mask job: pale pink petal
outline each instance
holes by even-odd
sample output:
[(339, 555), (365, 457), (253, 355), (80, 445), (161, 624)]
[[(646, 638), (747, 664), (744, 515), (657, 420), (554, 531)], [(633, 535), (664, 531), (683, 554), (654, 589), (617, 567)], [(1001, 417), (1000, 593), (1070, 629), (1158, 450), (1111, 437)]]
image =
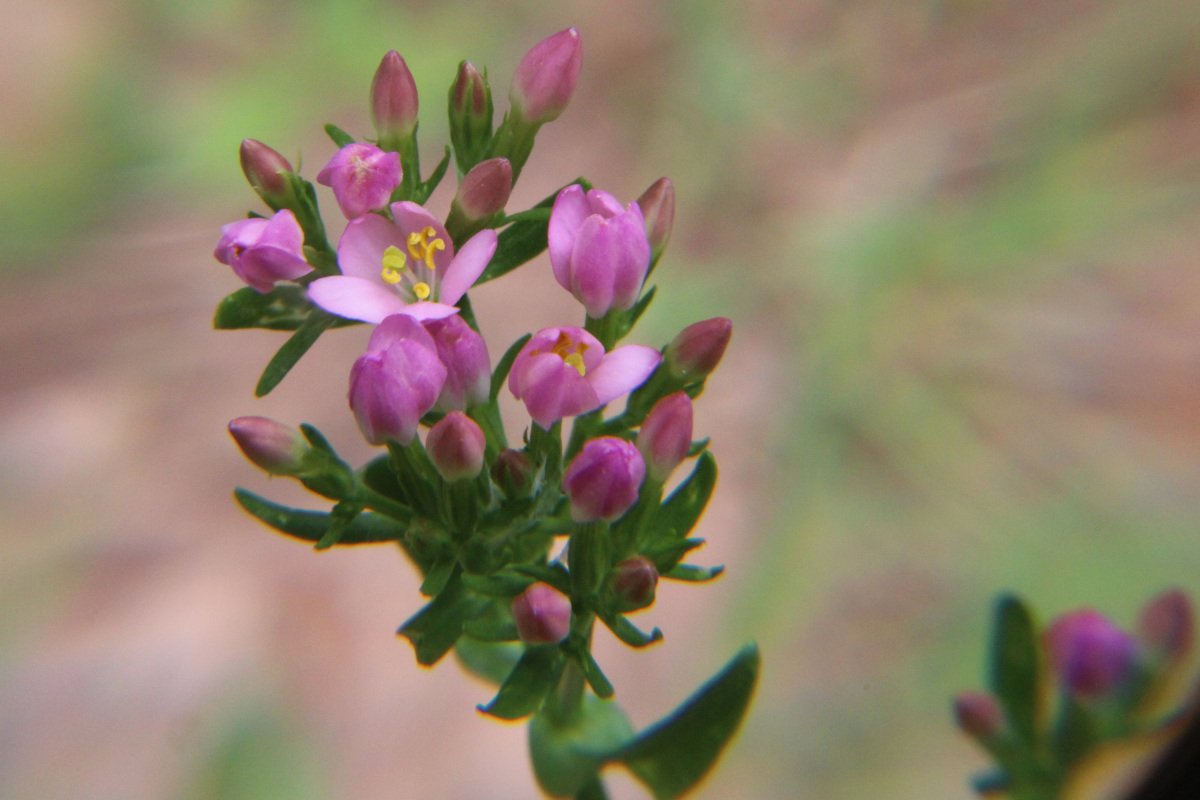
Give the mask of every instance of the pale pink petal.
[(661, 359), (661, 354), (653, 348), (640, 345), (626, 345), (617, 348), (607, 354), (598, 366), (587, 373), (586, 380), (595, 391), (601, 405), (605, 404), (642, 384), (653, 372)]
[(382, 284), (363, 278), (348, 276), (331, 276), (316, 280), (308, 287), (308, 296), (312, 302), (329, 312), (345, 318), (359, 320), (370, 323), (379, 323), (392, 314), (404, 313), (408, 306), (394, 291)]
[(559, 419), (588, 411), (600, 405), (593, 387), (579, 375), (575, 368), (567, 365), (557, 355), (546, 353), (528, 359), (516, 380), (515, 394), (524, 402), (531, 417), (543, 428), (548, 428)]
[(436, 349), (436, 345), (432, 337), (419, 322), (409, 315), (399, 312), (382, 320), (372, 333), (367, 345), (367, 352), (373, 352), (385, 350), (402, 341), (416, 341), (427, 349)]
[(567, 288), (584, 303), (589, 316), (595, 319), (602, 318), (613, 304), (613, 277), (622, 260), (623, 248), (619, 230), (610, 221), (594, 214), (585, 221), (576, 238), (571, 258), (570, 284)]
[(443, 319), (457, 314), (459, 310), (456, 306), (430, 301), (418, 301), (418, 302), (406, 305), (401, 313), (419, 321)]
[(375, 214), (367, 214), (348, 223), (338, 243), (338, 262), (343, 275), (370, 280), (384, 286), (381, 276), (383, 252), (390, 246), (398, 246), (407, 256), (406, 243), (401, 231), (385, 219)]
[(400, 235), (405, 244), (400, 245), (407, 255), (407, 237), (412, 233), (419, 232), (428, 226), (434, 230), (434, 234), (429, 240), (441, 239), (446, 247), (434, 253), (434, 263), (438, 272), (442, 274), (454, 258), (454, 247), (451, 239), (442, 224), (421, 205), (408, 201), (402, 201), (390, 205), (396, 227), (401, 231)]
[(498, 242), (497, 234), (494, 230), (488, 229), (478, 233), (466, 242), (457, 254), (442, 278), (438, 296), (440, 301), (449, 304), (457, 303), (481, 275), (495, 252)]
[(587, 202), (591, 214), (599, 214), (605, 217), (613, 217), (622, 213), (626, 210), (612, 194), (598, 189), (592, 189), (587, 192)]
[(569, 265), (571, 253), (577, 233), (589, 214), (589, 207), (581, 186), (573, 184), (560, 191), (554, 203), (548, 227), (548, 245), (553, 272), (556, 279), (564, 288), (570, 289)]

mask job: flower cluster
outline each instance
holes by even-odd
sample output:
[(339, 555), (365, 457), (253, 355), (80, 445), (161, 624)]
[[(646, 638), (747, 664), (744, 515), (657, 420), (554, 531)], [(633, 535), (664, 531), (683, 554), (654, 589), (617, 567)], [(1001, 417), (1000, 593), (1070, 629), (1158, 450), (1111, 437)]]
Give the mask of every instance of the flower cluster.
[[(660, 631), (643, 632), (625, 617), (654, 603), (660, 578), (702, 583), (722, 571), (684, 562), (701, 540), (689, 536), (715, 484), (715, 461), (702, 442), (693, 442), (693, 405), (731, 340), (730, 320), (715, 318), (690, 325), (663, 348), (625, 342), (655, 293), (646, 283), (669, 241), (674, 215), (674, 187), (665, 177), (627, 204), (581, 179), (560, 187), (533, 208), (511, 214), (506, 207), (541, 127), (564, 113), (581, 71), (580, 33), (570, 28), (535, 44), (516, 68), (509, 93), (511, 108), (496, 127), (487, 73), (462, 62), (449, 89), (450, 146), (444, 159), (427, 175), (418, 163), (418, 88), (402, 56), (390, 51), (379, 65), (369, 95), (375, 138), (359, 140), (332, 124), (326, 128), (337, 149), (314, 177), (330, 190), (344, 221), (333, 247), (313, 187), (282, 155), (259, 141), (243, 141), (240, 160), (247, 180), (272, 212), (225, 225), (214, 255), (248, 285), (220, 303), (216, 327), (293, 331), (263, 374), (256, 392), (269, 393), (320, 335), (334, 327), (365, 323), (374, 326), (364, 353), (348, 368), (349, 407), (366, 442), (384, 449), (360, 469), (351, 469), (319, 431), (252, 416), (233, 420), (229, 431), (248, 458), (271, 474), (291, 476), (334, 503), (328, 513), (287, 508), (240, 489), (237, 500), (253, 515), (284, 534), (327, 546), (391, 542), (400, 545), (421, 573), (427, 604), (400, 627), (422, 664), (433, 664), (454, 649), (470, 668), (501, 681), (497, 696), (482, 709), (505, 720), (528, 716), (552, 732), (588, 713), (618, 714), (610, 704), (588, 711), (615, 691), (590, 652), (598, 622), (634, 648), (660, 641)], [(579, 320), (554, 320), (516, 341), (496, 361), (468, 300), (471, 288), (533, 260), (548, 249), (548, 264), (534, 265), (579, 301)], [(548, 793), (573, 795), (596, 782), (599, 769), (625, 749), (582, 765), (560, 757), (564, 741), (540, 734), (531, 740), (537, 776)], [(749, 701), (758, 655), (748, 648), (704, 692), (725, 698), (710, 712), (729, 736)], [(505, 388), (529, 413), (519, 445), (511, 445), (498, 407)], [(459, 185), (447, 213), (437, 217), (427, 202), (453, 162)], [(691, 458), (696, 462), (673, 492), (664, 491), (673, 473)], [(697, 779), (717, 752), (710, 748), (693, 770)], [(689, 736), (683, 722), (653, 734)]]

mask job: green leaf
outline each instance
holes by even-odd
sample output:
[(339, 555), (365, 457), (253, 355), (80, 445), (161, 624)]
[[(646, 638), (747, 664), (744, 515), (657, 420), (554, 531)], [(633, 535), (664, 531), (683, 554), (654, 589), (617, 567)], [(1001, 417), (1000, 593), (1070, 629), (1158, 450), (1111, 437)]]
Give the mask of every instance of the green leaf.
[(446, 145), (443, 157), (433, 171), (428, 179), (419, 185), (415, 194), (413, 200), (419, 204), (423, 204), (429, 197), (441, 182), (446, 172), (450, 162), (451, 154), (451, 148)]
[(631, 647), (640, 648), (650, 645), (662, 640), (663, 636), (661, 630), (656, 627), (648, 634), (631, 623), (625, 616), (618, 614), (604, 614), (600, 617), (607, 627), (623, 642)]
[(598, 782), (597, 774), (605, 762), (607, 753), (618, 751), (632, 739), (632, 729), (626, 716), (617, 703), (586, 694), (579, 712), (566, 721), (556, 719), (548, 710), (537, 713), (529, 724), (529, 747), (534, 774), (545, 793), (555, 797), (577, 796), (581, 792)]
[[(528, 211), (510, 217), (513, 221), (499, 233), (497, 249), (488, 266), (478, 280), (475, 285), (500, 277), (541, 254), (547, 248), (547, 233), (550, 210), (561, 189), (545, 198)], [(572, 182), (589, 189), (592, 185), (582, 177)]]
[(478, 677), (498, 686), (507, 678), (524, 652), (524, 646), (514, 642), (483, 642), (466, 634), (457, 641), (455, 648), (455, 655), (463, 666)]
[(295, 330), (305, 321), (311, 308), (303, 287), (290, 283), (281, 283), (265, 294), (248, 287), (237, 290), (220, 301), (214, 314), (213, 327), (220, 330), (259, 328), (273, 330)]
[(524, 591), (533, 581), (529, 576), (523, 574), (511, 572), (500, 572), (490, 575), (473, 575), (467, 574), (463, 576), (464, 584), (473, 591), (486, 595), (507, 598), (512, 598)]
[(646, 291), (630, 309), (626, 312), (621, 325), (621, 338), (634, 327), (651, 303), (656, 293), (657, 287), (653, 286)]
[(492, 643), (501, 642), (513, 642), (519, 639), (519, 634), (515, 625), (511, 620), (474, 619), (467, 622), (464, 627), (464, 633), (468, 636), (479, 641)]
[[(235, 499), (246, 511), (277, 531), (301, 540), (315, 543), (321, 540), (331, 525), (332, 517), (330, 513), (295, 509), (269, 501), (247, 490), (239, 488), (235, 490)], [(375, 544), (399, 540), (404, 534), (403, 528), (388, 517), (367, 512), (357, 515), (346, 527), (339, 541), (339, 545)]]
[(705, 540), (697, 538), (688, 538), (690, 539), (661, 541), (643, 548), (641, 553), (654, 562), (661, 575), (666, 576), (673, 572), (685, 555), (692, 550), (703, 545)]
[(555, 645), (529, 646), (491, 702), (477, 707), (480, 711), (501, 719), (515, 720), (533, 713), (540, 708), (546, 696), (556, 684), (565, 663), (561, 650)]
[(277, 352), (267, 365), (262, 374), (255, 389), (256, 396), (261, 397), (272, 391), (324, 332), (336, 322), (337, 318), (327, 313), (314, 309), (306, 320)]
[(587, 681), (596, 695), (603, 699), (611, 698), (614, 693), (614, 688), (603, 672), (588, 648), (580, 648), (577, 653), (579, 660), (580, 666)]
[(687, 535), (695, 525), (711, 497), (717, 478), (716, 460), (711, 453), (706, 451), (700, 455), (692, 472), (686, 480), (680, 484), (655, 513), (649, 526), (653, 541), (680, 539)]
[(428, 667), (435, 664), (453, 647), (463, 632), (463, 627), (467, 621), (476, 617), (486, 609), (488, 601), (466, 590), (456, 574), (449, 581), (441, 593), (401, 626), (397, 633), (409, 639), (415, 650), (418, 663)]
[(314, 426), (308, 423), (302, 423), (299, 427), (301, 432), (310, 445), (314, 448), (323, 451), (328, 454), (335, 457), (337, 456), (336, 452), (325, 436)]
[(327, 123), (323, 128), (329, 137), (339, 149), (355, 142), (355, 138), (339, 127), (331, 123)]
[(609, 759), (623, 763), (651, 790), (656, 798), (677, 798), (692, 787), (706, 774), (737, 729), (749, 705), (759, 672), (760, 658), (757, 646), (749, 645), (741, 650), (722, 671), (711, 679), (669, 716), (646, 729), (627, 745), (606, 755)]
[(1001, 703), (1015, 731), (1029, 743), (1035, 742), (1040, 694), (1039, 677), (1041, 671), (1039, 646), (1034, 622), (1031, 613), (1020, 599), (1010, 594), (1003, 594), (997, 599), (994, 612), (989, 661), (989, 687)]
[(688, 582), (705, 582), (713, 579), (724, 573), (724, 567), (720, 565), (712, 567), (703, 567), (687, 564), (678, 564), (661, 577)]
[(498, 363), (492, 375), (489, 393), (489, 399), (494, 402), (498, 395), (519, 352), (532, 337), (532, 334), (525, 334), (514, 342), (506, 351)]
[(453, 575), (458, 563), (457, 559), (451, 555), (439, 559), (431, 564), (419, 589), (421, 594), (428, 597), (434, 597), (441, 593)]

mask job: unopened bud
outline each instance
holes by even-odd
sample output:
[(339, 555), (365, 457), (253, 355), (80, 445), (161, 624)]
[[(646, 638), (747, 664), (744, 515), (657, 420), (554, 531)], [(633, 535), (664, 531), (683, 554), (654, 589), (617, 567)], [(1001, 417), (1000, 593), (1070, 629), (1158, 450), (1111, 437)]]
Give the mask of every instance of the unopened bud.
[(484, 433), (477, 423), (460, 411), (452, 411), (436, 423), (427, 434), (426, 446), (430, 459), (441, 476), (448, 482), (472, 478), (478, 475), (483, 467), (486, 441)]
[(549, 644), (558, 642), (566, 637), (570, 629), (571, 605), (570, 600), (564, 595), (545, 583), (534, 583), (513, 600), (511, 609), (520, 639), (527, 644)]
[(478, 163), (464, 177), (454, 201), (454, 208), (469, 222), (483, 220), (503, 210), (511, 194), (513, 182), (512, 166), (506, 158), (494, 158)]
[(455, 81), (449, 92), (449, 108), (450, 134), (460, 169), (469, 170), (484, 153), (492, 135), (493, 105), (491, 92), (486, 76), (469, 62), (463, 61), (459, 66)]
[(1049, 658), (1060, 683), (1067, 692), (1082, 699), (1096, 699), (1107, 695), (1119, 688), (1131, 675), (1136, 664), (1138, 652), (1136, 640), (1097, 611), (1085, 609), (1060, 616), (1048, 629), (1045, 635)]
[(618, 437), (606, 436), (589, 440), (571, 462), (563, 476), (562, 485), (570, 500), (572, 518), (577, 522), (585, 522), (602, 520), (611, 522), (619, 518), (636, 503), (646, 470), (643, 458), (635, 445)]
[(637, 445), (645, 460), (648, 474), (654, 480), (664, 482), (679, 463), (686, 457), (691, 445), (693, 426), (693, 407), (691, 399), (685, 392), (681, 391), (661, 398), (654, 406), (642, 424), (637, 437)]
[(277, 475), (296, 475), (305, 467), (305, 459), (311, 449), (299, 432), (271, 419), (257, 416), (248, 416), (232, 420), (228, 426), (229, 432), (246, 457), (255, 464), (269, 473)]
[(965, 733), (980, 742), (987, 742), (996, 738), (1004, 729), (1006, 725), (1005, 715), (996, 698), (990, 694), (982, 692), (966, 692), (957, 696), (954, 701), (954, 714), (957, 725)]
[(679, 333), (667, 347), (664, 360), (672, 375), (680, 379), (693, 380), (705, 377), (715, 369), (727, 348), (732, 332), (732, 323), (728, 318), (718, 317), (692, 324)]
[(528, 496), (532, 488), (533, 472), (533, 462), (523, 450), (505, 449), (499, 453), (491, 471), (492, 478), (508, 499), (516, 499)]
[(673, 183), (664, 176), (650, 186), (637, 200), (644, 217), (647, 237), (652, 249), (653, 259), (657, 260), (668, 243), (672, 231), (675, 212), (675, 193)]
[(615, 567), (612, 578), (612, 587), (619, 600), (622, 611), (632, 611), (645, 608), (654, 602), (659, 574), (653, 562), (643, 556), (637, 556), (623, 560)]
[(543, 124), (557, 118), (566, 107), (574, 91), (582, 65), (582, 46), (579, 32), (574, 28), (568, 28), (542, 40), (533, 46), (519, 63), (510, 88), (510, 100), (525, 121), (535, 125)]
[(289, 161), (274, 149), (259, 141), (252, 139), (244, 139), (241, 144), (239, 154), (243, 173), (251, 186), (267, 205), (276, 210), (287, 207), (293, 193), (287, 176), (294, 171)]
[(1187, 595), (1180, 589), (1171, 589), (1162, 593), (1152, 600), (1142, 611), (1137, 628), (1139, 637), (1149, 652), (1169, 661), (1174, 661), (1183, 657), (1191, 648), (1194, 635), (1194, 613), (1191, 602)]
[(391, 50), (384, 56), (373, 78), (371, 89), (371, 114), (381, 145), (387, 149), (399, 149), (400, 144), (412, 136), (418, 122), (418, 93), (414, 79), (404, 60), (397, 51)]

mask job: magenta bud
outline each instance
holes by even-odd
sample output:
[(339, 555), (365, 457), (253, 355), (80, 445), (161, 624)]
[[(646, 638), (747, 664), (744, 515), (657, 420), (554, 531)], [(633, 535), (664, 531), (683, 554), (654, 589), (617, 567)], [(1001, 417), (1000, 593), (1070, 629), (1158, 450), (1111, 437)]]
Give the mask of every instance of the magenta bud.
[(287, 159), (268, 145), (253, 139), (244, 139), (241, 144), (239, 154), (243, 173), (253, 189), (268, 205), (277, 210), (287, 206), (293, 195), (287, 175), (295, 171)]
[(512, 191), (513, 179), (511, 162), (504, 158), (492, 158), (477, 164), (465, 175), (453, 203), (467, 221), (476, 221), (485, 219), (503, 210)]
[(1006, 726), (1005, 714), (994, 696), (984, 692), (965, 692), (954, 698), (954, 714), (957, 725), (965, 733), (980, 742), (989, 742), (1001, 734)]
[(1071, 694), (1082, 699), (1096, 699), (1111, 693), (1130, 677), (1137, 662), (1138, 648), (1136, 640), (1097, 611), (1086, 609), (1062, 615), (1046, 630), (1045, 639), (1051, 664), (1063, 688)]
[(1185, 656), (1192, 646), (1194, 634), (1194, 611), (1189, 597), (1181, 589), (1171, 589), (1162, 593), (1149, 602), (1141, 613), (1137, 629), (1139, 638), (1149, 652), (1168, 661), (1175, 661)]
[(486, 441), (484, 433), (477, 423), (461, 411), (452, 411), (435, 424), (427, 434), (426, 449), (435, 467), (443, 478), (450, 482), (476, 477), (483, 470)]
[(559, 32), (535, 44), (521, 60), (514, 75), (510, 90), (510, 101), (526, 122), (538, 125), (551, 121), (559, 116), (567, 105), (574, 91), (582, 65), (582, 47), (580, 33), (573, 27)]
[(434, 341), (438, 355), (447, 372), (446, 380), (436, 405), (440, 411), (462, 410), (487, 401), (489, 393), (491, 374), (490, 358), (484, 338), (459, 315), (455, 314), (438, 320), (426, 320), (423, 325)]
[(373, 79), (371, 89), (371, 114), (380, 142), (388, 149), (397, 149), (401, 143), (411, 137), (417, 125), (418, 117), (418, 93), (414, 79), (404, 60), (397, 51), (391, 50), (383, 57)]
[(690, 381), (705, 377), (715, 369), (724, 354), (732, 334), (732, 321), (726, 318), (718, 317), (692, 324), (679, 333), (667, 347), (664, 358), (670, 372), (677, 378)]
[(652, 185), (636, 200), (643, 213), (647, 236), (655, 260), (659, 257), (669, 241), (673, 226), (675, 211), (675, 192), (673, 184), (668, 178), (662, 177)]
[(295, 475), (304, 469), (306, 457), (312, 450), (303, 437), (295, 430), (268, 418), (256, 416), (247, 416), (232, 420), (228, 426), (229, 432), (245, 456), (255, 464), (269, 473), (277, 475)]
[(620, 602), (622, 611), (632, 611), (645, 608), (654, 602), (659, 573), (654, 563), (641, 555), (622, 560), (615, 568), (611, 579), (612, 587)]
[(637, 446), (646, 462), (647, 474), (657, 482), (665, 482), (669, 475), (687, 455), (690, 448), (693, 428), (693, 407), (691, 398), (684, 392), (680, 391), (661, 398), (646, 417), (637, 436)]
[(407, 446), (415, 438), (421, 417), (433, 408), (446, 380), (447, 370), (438, 357), (436, 346), (428, 332), (409, 315), (393, 314), (376, 327), (369, 341), (367, 352), (354, 363), (350, 377), (349, 403), (364, 437), (376, 446), (391, 440)]
[(635, 445), (618, 437), (607, 436), (593, 439), (587, 442), (569, 465), (563, 477), (562, 486), (570, 500), (572, 519), (578, 522), (603, 520), (611, 522), (619, 518), (637, 502), (639, 491), (645, 477), (646, 468), (642, 456)]
[(559, 642), (566, 637), (570, 630), (571, 604), (569, 599), (564, 595), (545, 583), (534, 583), (513, 600), (511, 608), (520, 639), (527, 644), (550, 644)]
[(358, 218), (388, 205), (393, 190), (400, 184), (402, 177), (401, 157), (398, 153), (383, 150), (376, 146), (365, 142), (356, 142), (342, 147), (317, 175), (317, 182), (332, 188), (336, 200), (343, 214), (349, 219)]
[(492, 477), (495, 482), (508, 498), (513, 499), (528, 496), (532, 488), (533, 474), (533, 462), (523, 450), (505, 449), (499, 453), (491, 471)]
[(492, 135), (493, 107), (491, 92), (485, 75), (469, 62), (464, 61), (459, 64), (458, 72), (449, 94), (449, 114), (451, 138), (461, 169), (465, 169), (482, 155)]

